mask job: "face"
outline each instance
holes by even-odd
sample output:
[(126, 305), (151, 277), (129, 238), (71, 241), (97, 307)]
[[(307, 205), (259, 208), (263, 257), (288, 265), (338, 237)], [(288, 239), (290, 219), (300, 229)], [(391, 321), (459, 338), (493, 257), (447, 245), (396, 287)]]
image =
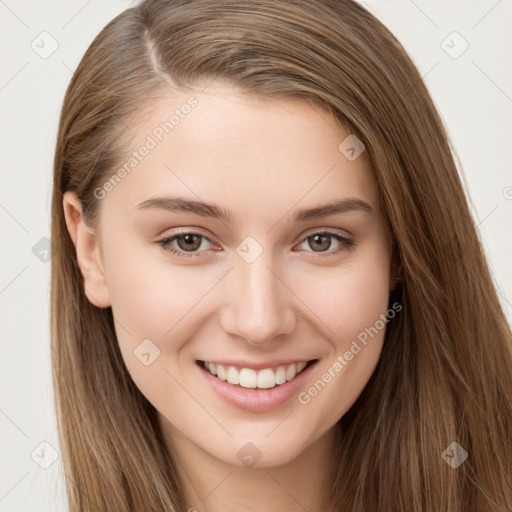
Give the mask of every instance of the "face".
[[(135, 133), (125, 160), (111, 173), (117, 176), (97, 189), (101, 211), (94, 231), (81, 226), (74, 236), (89, 301), (101, 307), (111, 306), (122, 357), (136, 385), (158, 411), (162, 426), (210, 455), (229, 464), (243, 465), (245, 456), (258, 454), (260, 466), (273, 466), (289, 462), (331, 430), (359, 396), (374, 370), (382, 350), (390, 285), (390, 238), (379, 202), (379, 194), (365, 150), (358, 157), (354, 139), (320, 108), (296, 99), (257, 100), (218, 85), (205, 92), (178, 93), (145, 111), (144, 122), (129, 126)], [(69, 219), (71, 201), (68, 193), (64, 202)]]

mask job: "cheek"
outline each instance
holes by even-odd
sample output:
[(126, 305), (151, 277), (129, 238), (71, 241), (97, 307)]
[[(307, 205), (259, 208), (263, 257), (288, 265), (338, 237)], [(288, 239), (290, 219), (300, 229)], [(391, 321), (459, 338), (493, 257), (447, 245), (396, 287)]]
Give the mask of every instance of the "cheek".
[(138, 239), (125, 244), (126, 236), (117, 244), (113, 236), (106, 251), (105, 268), (112, 304), (112, 309), (117, 319), (132, 330), (147, 337), (161, 337), (164, 332), (168, 331), (176, 320), (186, 312), (187, 306), (200, 298), (201, 288), (186, 267), (180, 267), (165, 263), (165, 256), (159, 247), (144, 247)]
[[(379, 359), (387, 325), (385, 319), (389, 298), (389, 259), (386, 243), (374, 243), (363, 247), (343, 264), (327, 269), (319, 280), (318, 273), (302, 281), (301, 290), (302, 295), (307, 297), (307, 304), (318, 316), (326, 327), (323, 331), (330, 344), (330, 350), (322, 366), (319, 370), (320, 374), (327, 372), (318, 389), (311, 391), (315, 397), (324, 383), (328, 389), (316, 402), (319, 406), (324, 403), (326, 414), (340, 417), (357, 398), (369, 379)], [(343, 396), (343, 400), (336, 398)]]
[(303, 272), (302, 278), (296, 282), (301, 284), (295, 289), (307, 305), (322, 321), (326, 328), (326, 335), (340, 350), (366, 328), (372, 326), (387, 309), (389, 294), (389, 259), (384, 249), (370, 247), (348, 259), (345, 264), (325, 269), (322, 273)]
[[(171, 263), (161, 248), (144, 248), (137, 252), (133, 248), (136, 244), (132, 244), (130, 251), (124, 251), (122, 245), (112, 243), (108, 259), (105, 263), (117, 336), (122, 354), (128, 367), (140, 368), (134, 357), (134, 352), (143, 340), (150, 339), (161, 351), (157, 365), (170, 364), (178, 355), (185, 355), (189, 340), (196, 335), (199, 325), (213, 310), (211, 301), (216, 287), (227, 270), (223, 268), (179, 265)], [(209, 305), (207, 312), (203, 307), (208, 301)], [(122, 254), (130, 254), (129, 258)]]
[(381, 353), (387, 325), (385, 319), (389, 296), (389, 260), (385, 257), (386, 251), (375, 250), (365, 253), (353, 264), (338, 268), (324, 283), (321, 293), (311, 294), (311, 310), (322, 312), (320, 316), (329, 329), (326, 334), (331, 345), (331, 350), (319, 368), (314, 382), (298, 396), (299, 403), (305, 406), (309, 413), (307, 421), (312, 423), (315, 430), (333, 424), (347, 412), (360, 395), (375, 369)]

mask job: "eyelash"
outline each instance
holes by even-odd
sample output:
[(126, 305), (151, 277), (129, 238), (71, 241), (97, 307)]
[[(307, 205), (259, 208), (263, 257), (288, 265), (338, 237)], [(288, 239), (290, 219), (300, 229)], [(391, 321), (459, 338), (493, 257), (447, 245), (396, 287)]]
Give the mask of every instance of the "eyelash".
[[(183, 232), (162, 238), (156, 242), (164, 250), (178, 257), (196, 257), (201, 253), (196, 251), (188, 252), (175, 249), (170, 244), (176, 239), (188, 235), (195, 235), (211, 243), (213, 243), (209, 237), (200, 233), (192, 232)], [(317, 257), (328, 257), (338, 253), (344, 250), (352, 250), (356, 245), (355, 241), (336, 233), (325, 230), (309, 233), (301, 242), (300, 245), (315, 235), (327, 235), (332, 237), (341, 242), (341, 246), (333, 251), (318, 252), (310, 251)]]

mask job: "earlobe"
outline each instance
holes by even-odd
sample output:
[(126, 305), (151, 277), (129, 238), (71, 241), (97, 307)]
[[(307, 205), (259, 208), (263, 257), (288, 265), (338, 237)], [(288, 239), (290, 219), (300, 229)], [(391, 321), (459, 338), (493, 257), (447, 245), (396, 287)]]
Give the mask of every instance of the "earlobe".
[(94, 305), (101, 308), (109, 307), (111, 304), (109, 291), (105, 277), (103, 264), (100, 251), (99, 241), (93, 229), (86, 224), (82, 214), (82, 205), (75, 193), (67, 191), (63, 197), (63, 206), (67, 227), (75, 248), (78, 264), (84, 280), (84, 290), (89, 301)]

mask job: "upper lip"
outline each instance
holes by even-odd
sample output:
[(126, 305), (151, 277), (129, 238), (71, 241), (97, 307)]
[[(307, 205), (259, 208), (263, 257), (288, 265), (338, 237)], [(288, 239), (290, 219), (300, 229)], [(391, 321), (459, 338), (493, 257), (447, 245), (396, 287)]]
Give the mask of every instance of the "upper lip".
[(309, 359), (306, 358), (302, 359), (288, 359), (274, 360), (262, 362), (253, 362), (245, 360), (239, 360), (233, 361), (210, 359), (201, 360), (210, 363), (219, 364), (226, 367), (232, 366), (242, 368), (248, 368), (256, 370), (260, 370), (268, 368), (283, 366), (288, 366), (292, 364), (296, 364), (302, 362), (308, 362), (317, 359)]

